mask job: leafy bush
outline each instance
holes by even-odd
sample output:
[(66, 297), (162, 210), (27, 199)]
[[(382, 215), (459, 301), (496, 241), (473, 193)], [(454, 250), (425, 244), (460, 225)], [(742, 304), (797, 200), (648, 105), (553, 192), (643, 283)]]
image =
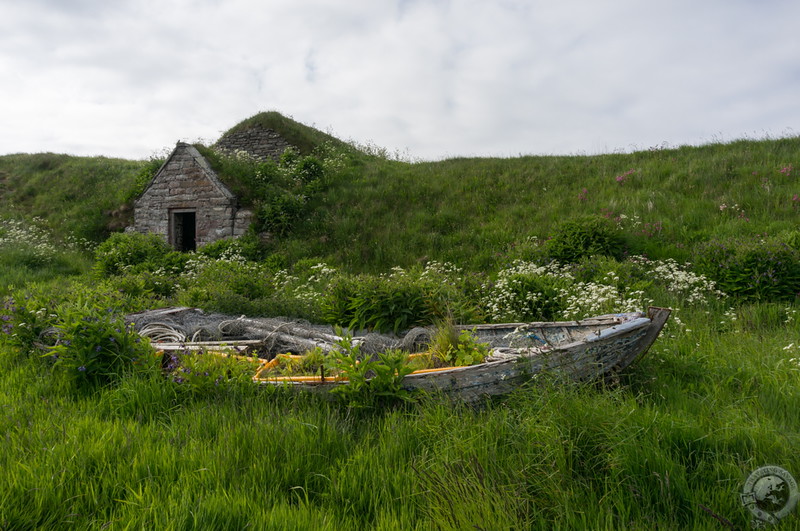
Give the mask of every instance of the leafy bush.
[(542, 266), (527, 262), (517, 261), (510, 267), (498, 273), (496, 281), (487, 286), (484, 304), (491, 319), (495, 321), (519, 321), (552, 320), (558, 317), (565, 309), (560, 298), (560, 288), (573, 283), (572, 277), (557, 264)]
[(358, 297), (362, 290), (360, 277), (356, 276), (343, 274), (335, 277), (328, 285), (321, 302), (323, 319), (328, 323), (335, 324), (341, 326), (347, 326), (353, 318), (352, 302)]
[(307, 185), (312, 183), (321, 181), (324, 177), (324, 168), (319, 159), (311, 156), (307, 156), (300, 160), (296, 165), (294, 169), (294, 173), (301, 182)]
[(261, 260), (264, 256), (264, 251), (256, 236), (251, 234), (248, 234), (238, 238), (226, 238), (204, 245), (198, 249), (197, 253), (214, 259), (229, 258), (233, 256), (241, 257), (247, 260), (254, 261)]
[(406, 330), (414, 326), (430, 324), (436, 318), (434, 301), (438, 298), (437, 286), (406, 277), (379, 277), (367, 275), (361, 275), (357, 277), (337, 277), (331, 283), (323, 298), (323, 314), (328, 322), (353, 328), (373, 329), (381, 332)]
[(173, 296), (180, 288), (179, 279), (177, 275), (165, 272), (162, 268), (154, 272), (149, 271), (135, 272), (129, 272), (107, 278), (102, 281), (102, 285), (109, 291), (117, 291), (124, 297), (127, 306), (141, 307), (154, 306), (158, 300)]
[(322, 314), (328, 323), (345, 326), (396, 332), (420, 325), (428, 325), (445, 318), (460, 322), (472, 322), (483, 317), (476, 296), (481, 287), (473, 277), (462, 278), (460, 270), (447, 263), (431, 262), (423, 269), (416, 267), (407, 271), (401, 268), (394, 268), (392, 274), (376, 276), (364, 274), (356, 276), (340, 274), (333, 276), (325, 287), (322, 299)]
[(345, 336), (337, 343), (337, 348), (330, 352), (327, 359), (328, 367), (348, 379), (348, 383), (333, 388), (332, 392), (338, 396), (347, 406), (359, 408), (388, 405), (413, 399), (411, 392), (402, 388), (403, 378), (414, 370), (408, 364), (408, 356), (400, 351), (390, 351), (378, 354), (377, 359), (362, 355), (358, 345), (353, 343), (351, 337)]
[(753, 239), (737, 239), (725, 241), (714, 241), (699, 245), (695, 255), (695, 263), (697, 270), (711, 278), (722, 291), (729, 295), (746, 300), (781, 301), (792, 301), (800, 294), (800, 251), (785, 243), (773, 240)]
[(50, 352), (55, 360), (55, 367), (62, 370), (78, 389), (86, 389), (113, 384), (125, 376), (137, 372), (149, 372), (158, 367), (154, 349), (134, 331), (112, 307), (104, 308), (102, 302), (113, 303), (109, 300), (98, 300), (92, 297), (75, 304), (70, 303), (59, 308), (59, 321), (56, 326), (58, 343), (50, 348)]
[(650, 263), (650, 261), (635, 257), (622, 261), (609, 257), (597, 255), (592, 257), (585, 257), (568, 269), (577, 282), (588, 282), (605, 280), (611, 272), (617, 277), (617, 288), (638, 289), (644, 289), (652, 284), (652, 275), (643, 262)]
[(327, 302), (331, 296), (343, 294), (342, 285), (335, 286), (326, 299), (326, 308), (344, 308), (344, 313), (338, 316), (328, 313), (327, 317), (335, 324), (345, 324), (353, 328), (367, 328), (382, 331), (392, 331), (397, 332), (417, 325), (430, 323), (434, 316), (428, 303), (430, 288), (406, 279), (383, 278), (363, 275), (359, 277), (358, 283), (345, 283), (356, 290), (346, 295), (344, 300)]
[(81, 315), (93, 315), (92, 307), (102, 307), (106, 312), (122, 314), (140, 311), (151, 305), (154, 299), (149, 291), (132, 295), (120, 291), (114, 280), (126, 277), (122, 276), (90, 285), (83, 281), (32, 284), (23, 289), (15, 290), (6, 298), (0, 311), (0, 342), (5, 342), (19, 348), (20, 353), (26, 354), (35, 347), (44, 348), (52, 345), (59, 336), (57, 329), (65, 323), (65, 317), (77, 312)]
[(171, 248), (160, 236), (153, 234), (127, 233), (115, 233), (98, 246), (95, 255), (95, 271), (104, 276), (118, 275), (129, 270), (140, 271), (157, 269), (165, 260), (165, 256), (169, 256), (169, 260), (177, 260)]
[(165, 353), (162, 361), (163, 369), (167, 372), (169, 380), (174, 384), (179, 392), (198, 397), (210, 398), (235, 388), (242, 390), (255, 387), (252, 382), (252, 376), (255, 369), (261, 361), (256, 358), (229, 356), (223, 354), (206, 352), (199, 350), (195, 351), (187, 349), (182, 351)]
[(592, 255), (602, 255), (621, 259), (624, 249), (624, 239), (621, 232), (611, 220), (601, 216), (586, 216), (564, 222), (559, 226), (551, 239), (546, 242), (545, 247), (547, 255), (551, 258), (562, 263), (571, 263)]
[(252, 207), (255, 213), (254, 227), (261, 232), (269, 232), (278, 236), (284, 236), (290, 233), (309, 199), (323, 190), (327, 181), (326, 176), (332, 166), (327, 159), (320, 159), (310, 155), (302, 157), (294, 150), (290, 148), (285, 150), (277, 164), (272, 160), (262, 161), (242, 152), (226, 154), (198, 145), (197, 149), (204, 155), (223, 181), (239, 198), (245, 206)]
[(211, 259), (202, 255), (195, 255), (189, 262), (184, 273), (179, 280), (180, 287), (174, 296), (175, 301), (183, 305), (200, 307), (206, 310), (239, 315), (244, 314), (251, 315), (288, 316), (319, 321), (321, 317), (320, 313), (322, 294), (327, 284), (327, 276), (333, 272), (323, 264), (312, 266), (301, 276), (293, 275), (278, 267), (283, 261), (280, 254), (263, 262), (251, 262), (238, 255), (226, 254), (219, 259)]
[(800, 251), (800, 231), (795, 230), (784, 234), (781, 240), (787, 244), (794, 249)]
[(180, 304), (199, 307), (207, 310), (235, 314), (261, 315), (265, 312), (263, 300), (274, 293), (275, 289), (272, 276), (258, 264), (241, 260), (203, 260), (197, 259), (190, 264), (184, 279), (187, 287), (176, 296)]
[(3, 343), (7, 343), (19, 348), (22, 352), (27, 353), (35, 344), (39, 342), (44, 331), (52, 327), (58, 321), (55, 308), (57, 304), (45, 286), (34, 285), (22, 290), (15, 291), (5, 299), (2, 310), (0, 310), (0, 338)]
[(124, 198), (124, 202), (130, 203), (142, 194), (150, 183), (155, 175), (164, 163), (166, 159), (165, 157), (157, 157), (153, 156), (146, 161), (135, 176), (133, 185)]
[(256, 213), (257, 215), (260, 230), (270, 232), (280, 236), (284, 236), (290, 232), (295, 222), (302, 213), (306, 198), (305, 196), (287, 191), (276, 191), (273, 195), (261, 203)]
[(469, 329), (458, 331), (450, 322), (442, 322), (437, 326), (432, 338), (430, 349), (431, 354), (444, 365), (451, 366), (468, 366), (483, 362), (490, 352), (489, 343), (480, 343)]

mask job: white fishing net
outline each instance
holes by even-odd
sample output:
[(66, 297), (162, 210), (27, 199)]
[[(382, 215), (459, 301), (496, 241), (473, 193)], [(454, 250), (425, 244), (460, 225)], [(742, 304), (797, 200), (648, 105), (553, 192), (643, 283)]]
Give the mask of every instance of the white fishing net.
[(417, 338), (422, 335), (417, 328), (406, 334), (407, 340), (388, 334), (366, 333), (355, 336), (348, 330), (338, 332), (332, 326), (312, 324), (306, 321), (279, 317), (271, 318), (253, 318), (242, 316), (238, 317), (217, 313), (208, 313), (196, 308), (177, 307), (143, 312), (128, 315), (126, 320), (133, 324), (138, 333), (156, 343), (236, 343), (248, 344), (263, 357), (271, 357), (278, 353), (304, 353), (315, 348), (328, 352), (335, 348), (345, 335), (351, 335), (353, 344), (358, 345), (362, 354), (372, 355), (391, 349), (402, 349), (410, 351), (421, 345)]

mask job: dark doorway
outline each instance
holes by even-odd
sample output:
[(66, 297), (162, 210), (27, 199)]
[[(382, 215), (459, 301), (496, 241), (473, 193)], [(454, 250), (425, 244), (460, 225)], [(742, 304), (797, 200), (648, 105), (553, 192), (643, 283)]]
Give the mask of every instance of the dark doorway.
[(177, 212), (173, 214), (173, 243), (176, 250), (184, 252), (192, 251), (196, 250), (196, 212)]

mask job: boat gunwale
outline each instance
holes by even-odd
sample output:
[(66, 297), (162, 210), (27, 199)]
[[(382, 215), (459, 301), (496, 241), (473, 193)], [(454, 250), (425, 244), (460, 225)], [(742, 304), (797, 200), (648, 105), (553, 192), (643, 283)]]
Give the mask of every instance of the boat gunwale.
[[(568, 321), (544, 323), (506, 323), (491, 325), (464, 326), (463, 329), (487, 329), (518, 328), (522, 326), (536, 327), (542, 324), (550, 324), (554, 326), (562, 326), (568, 322), (573, 326), (587, 326), (586, 321), (594, 319), (617, 319), (612, 325), (599, 331), (613, 330), (602, 337), (601, 343), (612, 340), (618, 336), (649, 328), (653, 323), (653, 319), (637, 317), (645, 315), (641, 312), (631, 312), (624, 314), (617, 314), (578, 321)], [(530, 354), (522, 353), (516, 358), (489, 361), (469, 366), (433, 368), (417, 370), (405, 376), (403, 380), (411, 382), (424, 379), (430, 375), (443, 376), (456, 373), (480, 370), (484, 370), (488, 367), (495, 368), (503, 364), (510, 364), (517, 363), (520, 358), (528, 358), (543, 355), (551, 355), (558, 352), (571, 350), (581, 345), (594, 343), (585, 338), (571, 342), (545, 348), (531, 347), (527, 349), (534, 351)], [(264, 384), (278, 385), (285, 384), (291, 385), (328, 386), (347, 384), (350, 380), (340, 377), (322, 377), (318, 375), (310, 375), (300, 376), (282, 375), (269, 377), (253, 377), (253, 381)], [(620, 329), (614, 328), (627, 322), (621, 319), (621, 316), (635, 316), (642, 321), (638, 324)]]

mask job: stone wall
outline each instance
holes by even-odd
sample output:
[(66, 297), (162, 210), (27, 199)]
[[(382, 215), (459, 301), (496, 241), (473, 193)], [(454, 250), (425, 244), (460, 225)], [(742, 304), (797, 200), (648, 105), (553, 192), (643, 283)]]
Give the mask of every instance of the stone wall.
[(242, 151), (246, 152), (253, 157), (262, 160), (272, 159), (277, 162), (285, 149), (292, 146), (274, 130), (256, 126), (250, 128), (228, 134), (219, 139), (213, 147), (218, 150), (225, 153), (234, 153), (238, 151)]
[(193, 146), (179, 142), (175, 149), (144, 192), (135, 202), (135, 217), (134, 228), (136, 232), (161, 234), (170, 245), (176, 246), (176, 215), (194, 213), (195, 225), (194, 234), (197, 247), (227, 237), (238, 237), (245, 233), (252, 219), (252, 212), (239, 207), (237, 199), (218, 178), (205, 159)]

